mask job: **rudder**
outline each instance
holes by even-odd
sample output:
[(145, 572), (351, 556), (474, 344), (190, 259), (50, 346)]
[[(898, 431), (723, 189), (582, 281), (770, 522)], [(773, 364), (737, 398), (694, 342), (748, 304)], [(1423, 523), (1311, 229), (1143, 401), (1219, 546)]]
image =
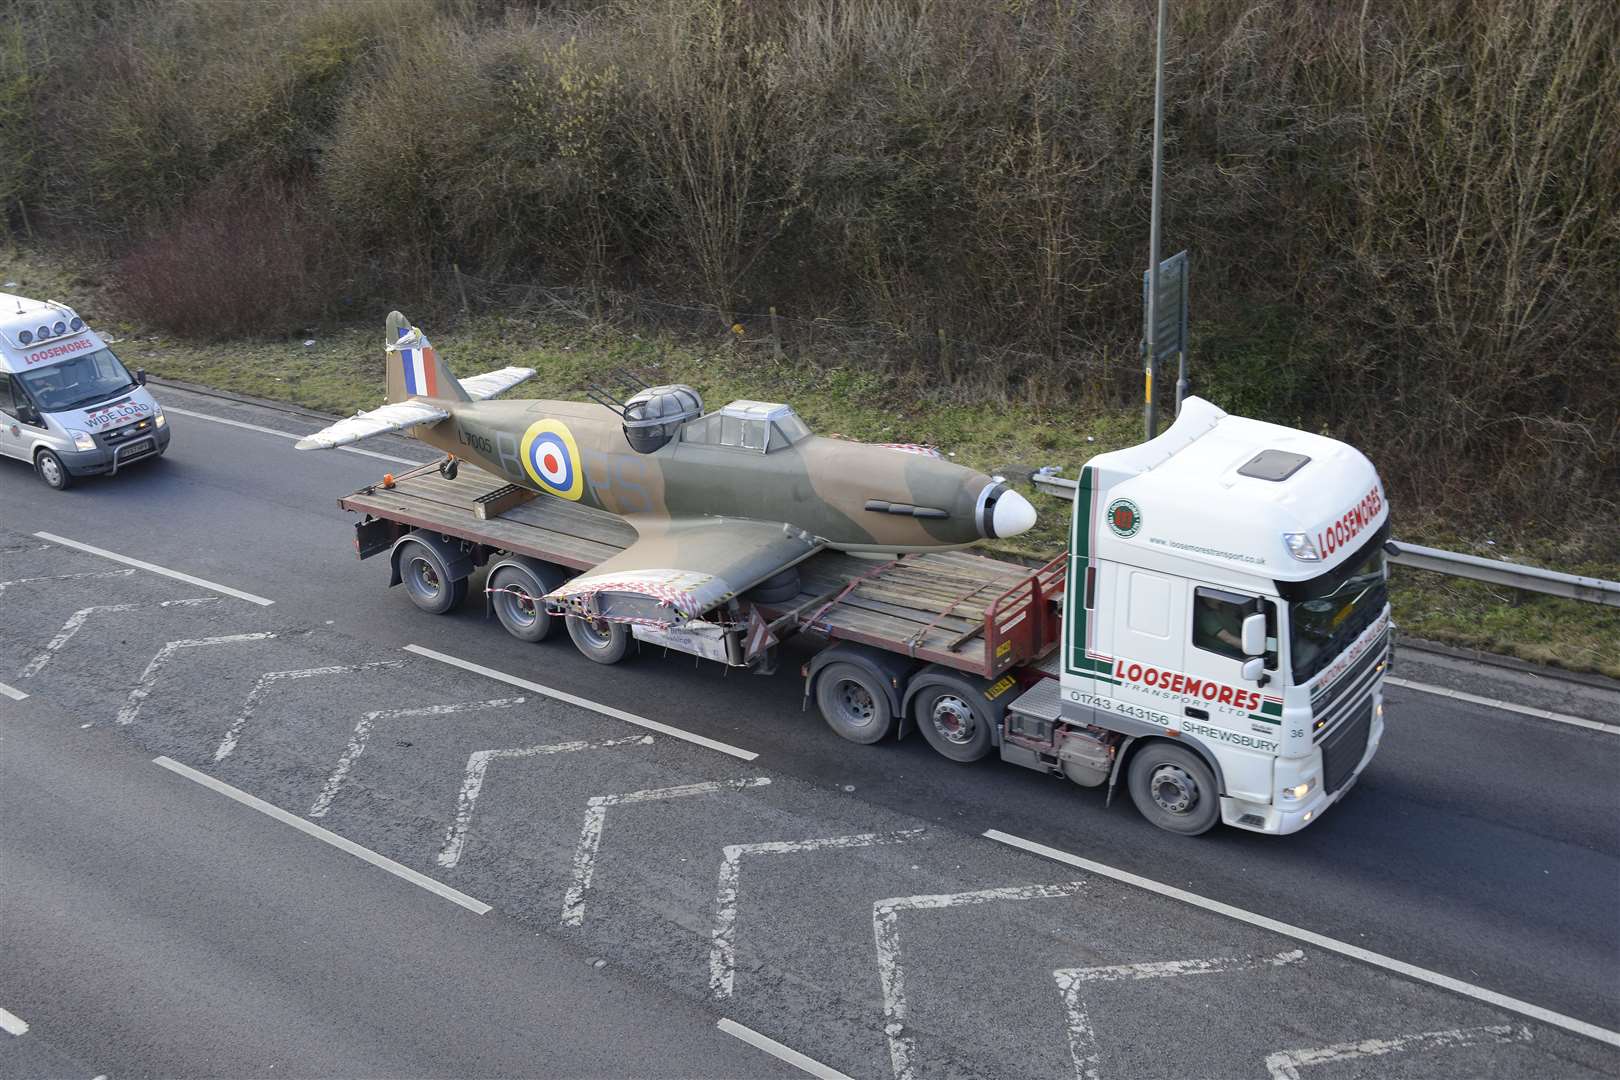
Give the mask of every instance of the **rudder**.
[(385, 335), (386, 399), (390, 403), (419, 398), (459, 401), (471, 401), (470, 397), (420, 329), (413, 327), (402, 313), (393, 310), (387, 318)]

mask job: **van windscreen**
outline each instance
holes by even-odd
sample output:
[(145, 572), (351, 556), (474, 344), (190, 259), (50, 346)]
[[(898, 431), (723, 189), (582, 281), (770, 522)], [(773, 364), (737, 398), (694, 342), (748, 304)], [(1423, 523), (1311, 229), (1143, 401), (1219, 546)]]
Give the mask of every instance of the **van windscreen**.
[(106, 347), (45, 367), (16, 374), (41, 412), (54, 412), (83, 407), (135, 388), (136, 383), (120, 360)]

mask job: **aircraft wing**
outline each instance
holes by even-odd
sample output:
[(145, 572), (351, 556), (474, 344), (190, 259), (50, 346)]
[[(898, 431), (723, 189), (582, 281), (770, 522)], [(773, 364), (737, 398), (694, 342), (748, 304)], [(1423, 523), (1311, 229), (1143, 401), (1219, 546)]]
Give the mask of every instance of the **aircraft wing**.
[(482, 400), (492, 398), (531, 377), (535, 374), (535, 369), (519, 367), (508, 367), (460, 380), (461, 386), (473, 400)]
[(386, 432), (396, 431), (422, 424), (433, 423), (448, 417), (448, 412), (424, 400), (413, 399), (385, 405), (339, 421), (297, 442), (294, 447), (301, 450), (333, 448)]
[(639, 534), (636, 543), (548, 595), (546, 599), (580, 612), (617, 621), (675, 624), (699, 617), (716, 606), (820, 551), (824, 542), (789, 525), (731, 518), (662, 519), (628, 518)]

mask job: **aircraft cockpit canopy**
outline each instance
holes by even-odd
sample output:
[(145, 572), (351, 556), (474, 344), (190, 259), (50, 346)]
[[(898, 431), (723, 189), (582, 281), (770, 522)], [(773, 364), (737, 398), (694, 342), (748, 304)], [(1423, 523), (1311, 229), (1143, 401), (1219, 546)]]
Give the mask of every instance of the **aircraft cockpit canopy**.
[(639, 453), (651, 453), (665, 446), (685, 423), (701, 416), (703, 409), (702, 399), (694, 389), (684, 385), (673, 384), (646, 388), (633, 395), (623, 406), (624, 431), (630, 446)]
[(787, 404), (740, 400), (731, 403), (721, 409), (686, 424), (681, 437), (684, 442), (768, 453), (791, 446), (809, 436), (811, 431)]

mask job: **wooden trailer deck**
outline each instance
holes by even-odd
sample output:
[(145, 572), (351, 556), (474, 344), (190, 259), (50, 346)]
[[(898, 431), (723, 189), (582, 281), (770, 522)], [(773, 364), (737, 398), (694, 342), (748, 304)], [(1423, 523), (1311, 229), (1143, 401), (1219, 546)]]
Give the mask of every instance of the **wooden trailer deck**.
[[(758, 606), (781, 636), (797, 628), (869, 645), (988, 677), (1048, 655), (1057, 643), (1066, 558), (1060, 557), (1038, 570), (961, 551), (928, 552), (884, 562), (827, 550), (800, 564), (801, 594), (785, 603)], [(584, 570), (625, 549), (637, 536), (632, 527), (617, 515), (545, 495), (527, 500), (500, 513), (481, 517), (481, 504), (496, 507), (509, 487), (501, 479), (463, 463), (455, 480), (444, 479), (433, 465), (399, 475), (391, 489), (378, 484), (337, 500), (341, 507), (375, 520), (449, 535), (484, 546)], [(356, 541), (362, 558), (388, 549)]]

